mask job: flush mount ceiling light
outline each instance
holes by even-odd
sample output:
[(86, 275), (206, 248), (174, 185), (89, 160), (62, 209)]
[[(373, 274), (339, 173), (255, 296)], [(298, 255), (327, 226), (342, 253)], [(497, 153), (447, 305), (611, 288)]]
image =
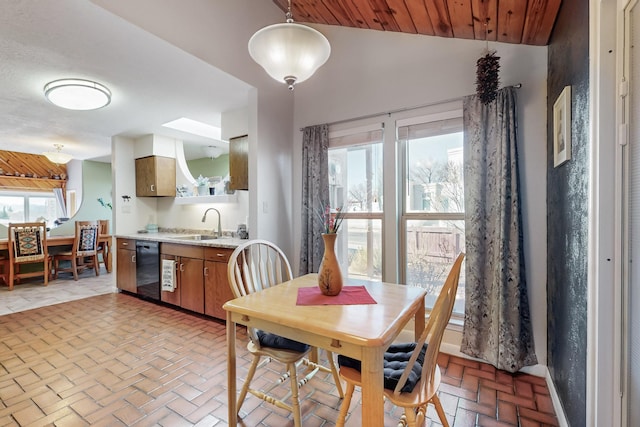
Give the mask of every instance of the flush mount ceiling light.
[(64, 108), (74, 110), (90, 110), (102, 108), (110, 103), (111, 99), (111, 93), (108, 88), (101, 84), (92, 81), (81, 79), (59, 79), (46, 84), (44, 88), (44, 92), (47, 99), (55, 105)]
[(314, 74), (316, 70), (326, 62), (330, 55), (331, 47), (326, 37), (318, 31), (310, 27), (293, 22), (291, 11), (291, 1), (289, 0), (286, 16), (286, 23), (270, 25), (259, 30), (250, 38), (248, 45), (249, 53), (253, 60), (263, 67), (266, 72), (273, 78), (288, 85), (289, 90), (294, 90), (294, 84), (303, 82)]
[(61, 144), (53, 144), (57, 151), (45, 152), (42, 154), (50, 161), (56, 164), (66, 164), (72, 159), (72, 155), (66, 153), (62, 153), (61, 150), (64, 146)]

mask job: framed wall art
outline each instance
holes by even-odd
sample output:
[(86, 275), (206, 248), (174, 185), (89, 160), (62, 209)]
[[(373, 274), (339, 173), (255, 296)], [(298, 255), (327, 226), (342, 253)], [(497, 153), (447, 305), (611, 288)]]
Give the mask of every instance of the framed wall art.
[(565, 86), (555, 102), (553, 108), (553, 141), (554, 163), (555, 168), (571, 159), (571, 86)]

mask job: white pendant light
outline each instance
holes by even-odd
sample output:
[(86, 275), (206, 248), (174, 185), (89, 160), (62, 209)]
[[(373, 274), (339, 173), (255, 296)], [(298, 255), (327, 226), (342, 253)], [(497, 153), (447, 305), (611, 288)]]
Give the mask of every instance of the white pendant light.
[(291, 1), (289, 0), (288, 9), (286, 16), (286, 23), (270, 25), (259, 30), (250, 38), (248, 45), (249, 53), (253, 60), (263, 67), (268, 74), (276, 80), (287, 84), (290, 91), (294, 89), (294, 84), (302, 82), (312, 76), (318, 68), (324, 64), (329, 57), (331, 50), (330, 44), (324, 35), (313, 28), (293, 22), (291, 11)]
[(203, 147), (203, 151), (204, 151), (206, 156), (212, 159), (218, 158), (222, 153), (223, 152), (222, 148), (210, 145), (206, 147)]
[(57, 151), (45, 152), (42, 154), (50, 161), (56, 164), (66, 164), (72, 159), (72, 155), (66, 153), (62, 153), (61, 150), (64, 146), (61, 144), (53, 144)]
[(47, 99), (55, 105), (64, 108), (74, 110), (90, 110), (102, 108), (110, 103), (111, 99), (111, 93), (108, 88), (99, 83), (87, 80), (79, 79), (60, 79), (47, 83), (44, 88), (44, 92)]

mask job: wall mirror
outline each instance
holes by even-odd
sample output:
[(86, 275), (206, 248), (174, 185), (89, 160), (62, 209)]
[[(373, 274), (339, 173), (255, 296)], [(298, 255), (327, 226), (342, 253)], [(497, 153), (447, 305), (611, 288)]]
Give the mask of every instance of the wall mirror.
[(196, 178), (201, 175), (204, 177), (221, 177), (223, 180), (229, 173), (229, 153), (228, 146), (218, 144), (218, 145), (198, 143), (184, 142), (183, 145), (185, 159), (189, 170), (192, 176)]

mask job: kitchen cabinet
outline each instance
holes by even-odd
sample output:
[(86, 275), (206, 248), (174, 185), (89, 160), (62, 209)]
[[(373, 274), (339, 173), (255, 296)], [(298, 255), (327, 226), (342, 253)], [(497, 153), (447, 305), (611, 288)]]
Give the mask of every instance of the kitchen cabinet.
[(204, 313), (204, 248), (199, 246), (194, 246), (178, 244), (161, 243), (161, 260), (169, 259), (175, 261), (176, 271), (176, 277), (175, 288), (173, 292), (161, 291), (161, 301), (178, 306), (199, 313)]
[(235, 298), (232, 292), (228, 281), (227, 270), (227, 265), (229, 258), (233, 251), (232, 249), (207, 247), (205, 250), (205, 280), (204, 284), (205, 288), (205, 314), (211, 316), (221, 319), (226, 319), (226, 311), (221, 307), (225, 302), (231, 299)]
[(116, 282), (117, 288), (127, 292), (136, 293), (136, 241), (131, 239), (126, 239), (118, 238), (116, 241), (116, 247), (117, 267)]
[(158, 156), (150, 156), (141, 158), (135, 160), (136, 178), (136, 196), (176, 196), (176, 166), (174, 158), (170, 158)]
[(249, 185), (248, 172), (248, 135), (238, 137), (229, 139), (229, 171), (230, 177), (229, 188), (232, 190), (248, 190)]

